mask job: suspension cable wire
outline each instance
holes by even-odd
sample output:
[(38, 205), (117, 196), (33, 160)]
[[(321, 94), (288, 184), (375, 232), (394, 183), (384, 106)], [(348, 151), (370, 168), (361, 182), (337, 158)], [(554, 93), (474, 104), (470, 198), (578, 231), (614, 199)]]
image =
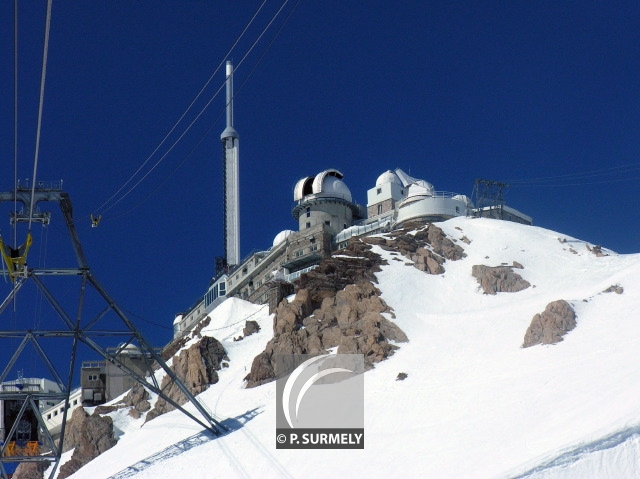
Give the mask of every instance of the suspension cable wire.
[[(640, 162), (637, 162), (629, 164), (594, 170), (590, 170), (551, 176), (523, 179), (505, 180), (513, 187), (557, 186), (559, 187), (568, 186), (577, 186), (598, 184), (615, 183), (640, 179), (640, 175), (621, 177), (619, 175), (637, 172), (640, 171)], [(612, 178), (614, 175), (618, 176)]]
[[(125, 188), (151, 159), (168, 139), (192, 108), (196, 102), (202, 95), (216, 75), (217, 73), (233, 50), (244, 36), (259, 14), (268, 0), (264, 0), (258, 8), (250, 20), (232, 45), (228, 50), (222, 61), (218, 65), (203, 86), (189, 105), (162, 140), (146, 159), (121, 187), (99, 206), (95, 211), (96, 215), (104, 213), (108, 209), (102, 210), (105, 206)], [(216, 95), (219, 93), (220, 89), (217, 90)], [(191, 124), (186, 128), (191, 128)], [(127, 192), (125, 196), (129, 193)]]
[[(237, 92), (240, 92), (245, 84), (251, 77), (257, 67), (273, 44), (292, 15), (300, 2), (300, 0), (296, 0), (296, 2), (279, 28), (267, 46), (253, 66), (243, 81), (237, 89)], [(287, 0), (285, 4), (289, 1)], [(234, 97), (235, 99), (235, 92)]]
[[(141, 206), (172, 177), (181, 166), (185, 163), (208, 136), (211, 132), (216, 123), (225, 112), (225, 109), (223, 108), (210, 126), (190, 151), (185, 156), (154, 189), (135, 205), (123, 212), (107, 219), (116, 219), (125, 216), (129, 214)], [(288, 14), (276, 33), (251, 69), (249, 73), (234, 93), (234, 99), (236, 94), (240, 92), (270, 48), (288, 21), (300, 2), (300, 0), (297, 0), (292, 9)], [(224, 82), (216, 94), (225, 86)], [(241, 62), (245, 59), (249, 52), (248, 52)], [(254, 42), (253, 48), (257, 42)], [(207, 105), (213, 100), (213, 97)], [(234, 72), (238, 69), (235, 67)]]
[(35, 195), (35, 190), (38, 164), (42, 117), (46, 76), (46, 70), (48, 55), (48, 49), (50, 29), (51, 14), (52, 4), (52, 0), (48, 0), (47, 5), (47, 9), (45, 30), (44, 47), (42, 69), (40, 89), (40, 96), (38, 114), (36, 140), (34, 163), (32, 181), (31, 196), (28, 227), (30, 233), (33, 213), (33, 203)]
[[(17, 216), (17, 191), (18, 147), (18, 0), (14, 0), (14, 212)], [(15, 247), (17, 244), (17, 221), (14, 221), (14, 245)], [(13, 219), (17, 220), (17, 217)]]
[[(46, 263), (48, 247), (48, 229), (43, 222), (42, 224), (41, 233), (40, 248), (38, 260), (38, 268), (46, 268)], [(44, 299), (42, 292), (38, 289), (36, 293), (36, 299), (35, 301), (33, 329), (35, 330), (39, 330), (41, 322), (42, 310), (42, 306)]]

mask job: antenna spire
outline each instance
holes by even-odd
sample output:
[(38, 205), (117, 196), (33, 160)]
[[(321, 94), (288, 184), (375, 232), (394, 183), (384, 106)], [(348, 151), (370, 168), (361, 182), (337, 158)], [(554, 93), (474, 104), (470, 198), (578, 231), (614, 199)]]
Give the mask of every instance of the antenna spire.
[(224, 255), (227, 266), (239, 265), (240, 259), (239, 207), (239, 136), (233, 125), (233, 65), (232, 61), (226, 61), (226, 127), (220, 137), (223, 144), (223, 166), (224, 188)]

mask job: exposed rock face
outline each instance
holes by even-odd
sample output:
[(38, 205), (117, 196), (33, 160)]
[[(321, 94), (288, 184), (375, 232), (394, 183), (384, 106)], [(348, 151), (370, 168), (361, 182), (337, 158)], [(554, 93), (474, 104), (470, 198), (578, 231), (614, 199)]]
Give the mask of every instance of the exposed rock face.
[(95, 414), (84, 419), (71, 460), (61, 466), (58, 478), (65, 479), (96, 457), (112, 447), (117, 443), (113, 431), (113, 424), (111, 418), (107, 416), (101, 416)]
[(576, 327), (576, 315), (569, 303), (563, 300), (558, 300), (548, 304), (543, 313), (534, 315), (531, 324), (526, 333), (524, 339), (523, 348), (529, 347), (538, 344), (555, 344), (563, 340), (562, 336)]
[(175, 355), (188, 341), (194, 337), (201, 337), (201, 331), (210, 324), (210, 317), (206, 317), (206, 318), (199, 322), (193, 330), (192, 332), (186, 333), (181, 337), (173, 341), (166, 346), (163, 350), (161, 354), (162, 359), (166, 361)]
[(41, 463), (26, 462), (18, 465), (15, 472), (12, 477), (12, 479), (43, 479), (45, 471), (49, 464)]
[(129, 411), (129, 415), (136, 419), (140, 417), (142, 413), (149, 411), (151, 407), (149, 401), (149, 395), (147, 390), (140, 384), (136, 384), (124, 398), (124, 402), (125, 406), (133, 408)]
[(247, 320), (243, 329), (243, 336), (245, 337), (249, 336), (254, 333), (259, 332), (261, 328), (257, 322), (252, 320)]
[[(193, 395), (197, 395), (207, 389), (209, 385), (217, 383), (219, 379), (216, 371), (220, 370), (222, 360), (229, 360), (221, 343), (216, 338), (204, 336), (200, 342), (186, 350), (182, 350), (178, 356), (174, 357), (172, 369), (178, 377)], [(169, 377), (165, 376), (162, 382), (161, 387), (169, 398), (180, 405), (184, 404), (187, 400), (186, 396)], [(158, 416), (174, 409), (172, 405), (162, 398), (159, 398), (154, 408), (148, 412), (146, 418), (147, 422)]]
[(472, 268), (472, 276), (475, 277), (482, 288), (485, 294), (489, 294), (494, 295), (500, 292), (517, 292), (525, 289), (529, 287), (530, 283), (522, 278), (521, 276), (513, 271), (513, 267), (503, 266), (492, 267), (483, 265), (474, 265)]
[(274, 337), (267, 345), (265, 350), (254, 359), (250, 373), (246, 378), (248, 387), (253, 387), (275, 380), (275, 356), (279, 354), (309, 354), (326, 353), (328, 349), (337, 347), (338, 353), (362, 353), (365, 357), (365, 369), (371, 369), (374, 363), (382, 360), (391, 355), (397, 347), (388, 341), (407, 341), (407, 336), (381, 313), (393, 313), (380, 296), (380, 292), (375, 286), (375, 272), (379, 271), (383, 259), (370, 251), (370, 246), (354, 238), (339, 256), (326, 259), (315, 269), (300, 278), (294, 300), (290, 302), (283, 300), (277, 308), (274, 317)]
[(616, 285), (612, 285), (603, 291), (605, 293), (615, 292), (617, 294), (621, 294), (624, 292), (624, 288), (618, 284), (614, 284)]
[(596, 245), (592, 248), (587, 244), (586, 243), (586, 247), (588, 251), (589, 251), (598, 257), (608, 256), (608, 254), (604, 253), (602, 250), (602, 246), (600, 245)]
[[(420, 223), (410, 223), (402, 230), (388, 234), (391, 238), (373, 237), (366, 237), (361, 240), (365, 243), (378, 245), (387, 250), (399, 252), (413, 263), (414, 267), (429, 274), (441, 274), (445, 271), (443, 265), (446, 260), (457, 260), (465, 257), (464, 249), (449, 239), (439, 227), (429, 223), (426, 227)], [(414, 234), (408, 233), (418, 229)]]
[(72, 413), (66, 424), (63, 445), (62, 451), (63, 453), (75, 448), (80, 442), (81, 436), (85, 421), (89, 416), (82, 407), (77, 407)]

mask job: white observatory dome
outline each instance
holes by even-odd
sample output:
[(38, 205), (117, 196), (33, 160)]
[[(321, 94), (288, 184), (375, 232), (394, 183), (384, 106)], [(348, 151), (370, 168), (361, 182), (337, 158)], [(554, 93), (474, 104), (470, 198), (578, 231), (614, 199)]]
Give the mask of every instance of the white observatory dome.
[(286, 240), (287, 237), (294, 233), (292, 230), (284, 230), (277, 234), (273, 241), (272, 247), (276, 247), (277, 246)]
[(389, 170), (384, 173), (380, 175), (376, 181), (376, 187), (381, 186), (388, 183), (392, 183), (402, 185), (402, 183), (394, 171)]
[(418, 180), (413, 183), (409, 185), (408, 189), (407, 198), (419, 196), (434, 196), (435, 192), (433, 185), (429, 183), (424, 180)]
[(331, 196), (335, 196), (346, 200), (350, 202), (352, 201), (352, 197), (349, 189), (345, 183), (340, 179), (334, 176), (328, 175), (324, 177), (322, 184), (321, 193)]
[(300, 179), (296, 184), (294, 188), (294, 201), (299, 201), (309, 195), (316, 195), (333, 196), (352, 202), (352, 197), (349, 189), (342, 180), (344, 175), (336, 169), (330, 169), (322, 172), (313, 177), (308, 177)]

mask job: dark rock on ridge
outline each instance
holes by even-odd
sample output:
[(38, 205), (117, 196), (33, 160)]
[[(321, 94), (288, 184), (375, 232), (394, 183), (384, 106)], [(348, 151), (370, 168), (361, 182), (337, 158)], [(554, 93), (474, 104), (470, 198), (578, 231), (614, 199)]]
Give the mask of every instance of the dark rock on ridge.
[[(193, 395), (197, 395), (207, 389), (209, 385), (217, 383), (219, 379), (216, 371), (221, 369), (222, 360), (229, 360), (221, 343), (216, 338), (206, 336), (187, 350), (182, 350), (179, 355), (173, 357), (172, 369), (178, 377)], [(178, 386), (166, 375), (161, 384), (161, 388), (170, 399), (181, 405), (188, 400)], [(163, 398), (158, 398), (154, 408), (146, 414), (146, 422), (150, 421), (160, 415), (176, 408)]]
[(65, 450), (75, 448), (71, 459), (60, 467), (60, 471), (58, 475), (58, 479), (64, 479), (71, 475), (93, 459), (107, 450), (113, 447), (117, 442), (114, 435), (112, 418), (105, 416), (100, 416), (99, 414), (87, 415), (83, 408), (80, 407), (73, 411), (72, 420), (76, 419), (78, 422), (74, 425), (75, 431), (68, 437), (65, 433)]
[[(513, 267), (503, 266), (492, 267), (484, 265), (474, 265), (472, 268), (472, 276), (475, 277), (482, 288), (485, 294), (489, 294), (494, 295), (500, 292), (517, 292), (525, 289), (529, 287), (530, 283), (522, 278), (521, 276), (513, 271)], [(522, 266), (518, 263), (514, 267)]]
[(563, 340), (563, 336), (576, 327), (576, 316), (574, 311), (567, 301), (563, 300), (558, 300), (548, 304), (543, 313), (534, 316), (524, 338), (523, 348), (529, 347), (539, 344), (555, 344)]

